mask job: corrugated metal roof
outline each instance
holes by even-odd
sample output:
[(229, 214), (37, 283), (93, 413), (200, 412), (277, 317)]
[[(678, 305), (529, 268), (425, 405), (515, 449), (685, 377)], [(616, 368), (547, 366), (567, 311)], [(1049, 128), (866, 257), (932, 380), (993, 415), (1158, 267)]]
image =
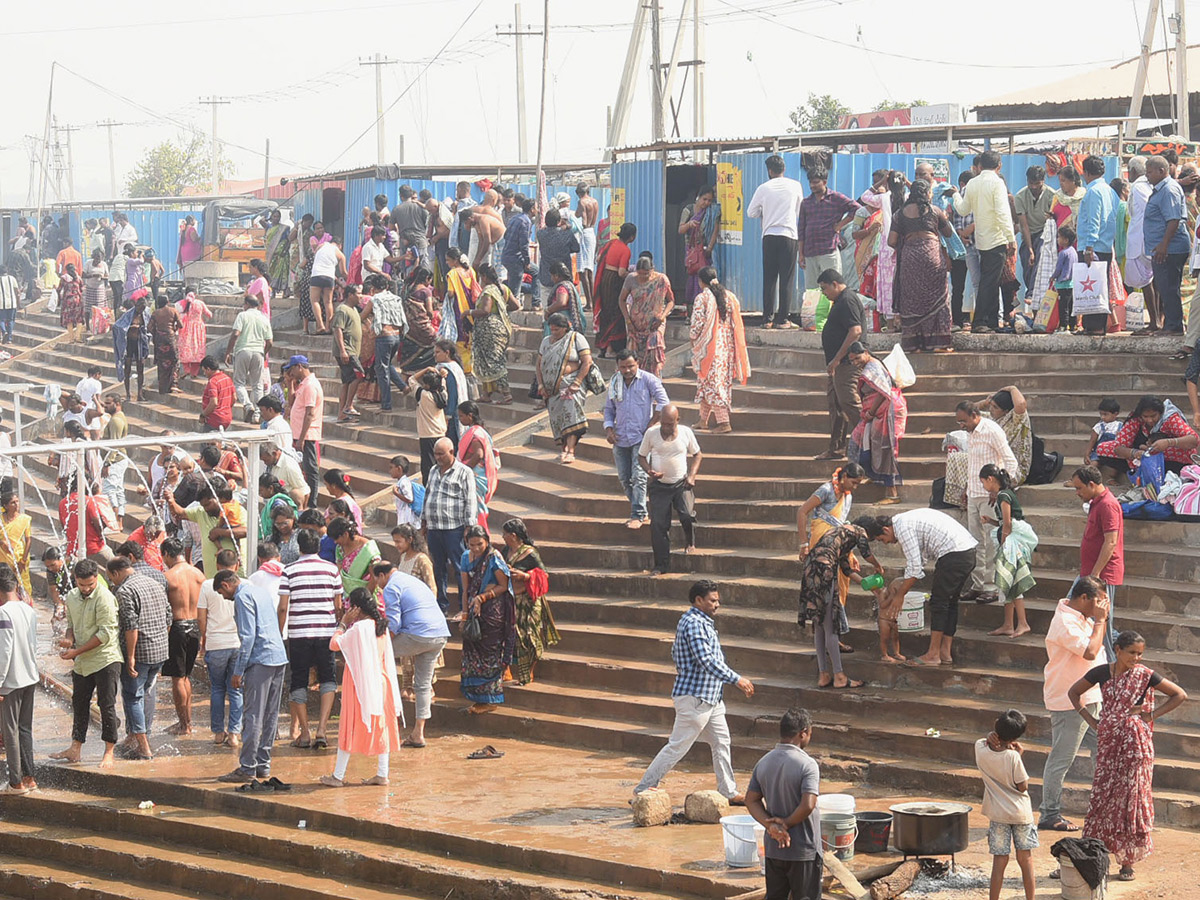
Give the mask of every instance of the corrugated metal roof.
[[(982, 110), (998, 106), (1059, 104), (1074, 101), (1131, 98), (1140, 56), (1113, 65), (1072, 76), (1053, 83), (1011, 93), (977, 103), (972, 110)], [(1150, 54), (1147, 72), (1145, 96), (1164, 96), (1173, 94), (1174, 72), (1168, 72), (1169, 59), (1167, 50), (1160, 50)], [(1188, 46), (1187, 61), (1189, 70), (1197, 72), (1196, 66), (1200, 66), (1200, 44)]]

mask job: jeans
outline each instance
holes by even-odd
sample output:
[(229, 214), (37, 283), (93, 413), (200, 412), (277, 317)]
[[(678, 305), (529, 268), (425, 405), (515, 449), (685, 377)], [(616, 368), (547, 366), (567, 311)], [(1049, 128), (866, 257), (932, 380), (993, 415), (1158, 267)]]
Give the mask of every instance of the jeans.
[(966, 255), (962, 259), (952, 260), (951, 277), (952, 294), (951, 298), (952, 320), (954, 325), (961, 326), (969, 322), (976, 303), (976, 295), (979, 288), (980, 274), (980, 256), (978, 250), (973, 244), (965, 247)]
[(655, 569), (660, 572), (668, 572), (670, 565), (670, 530), (673, 508), (678, 514), (687, 546), (694, 546), (694, 532), (695, 514), (693, 489), (684, 478), (673, 484), (664, 484), (659, 480), (649, 484), (648, 492), (651, 523), (651, 539)]
[[(214, 734), (240, 734), (242, 730), (243, 702), (242, 690), (231, 686), (234, 661), (239, 651), (237, 647), (224, 650), (206, 650), (204, 657), (210, 683), (210, 728)], [(225, 705), (228, 701), (228, 728), (226, 724)]]
[(446, 645), (447, 638), (416, 637), (402, 632), (392, 635), (393, 652), (397, 658), (412, 656), (414, 672), (413, 676), (416, 716), (417, 720), (428, 720), (431, 716), (431, 704), (433, 692), (433, 679), (438, 657)]
[(814, 644), (820, 673), (824, 674), (831, 671), (835, 674), (842, 674), (843, 670), (837, 628), (839, 623), (834, 607), (840, 607), (838, 580), (836, 576), (831, 583), (824, 617), (820, 624), (814, 623)]
[(130, 677), (123, 666), (120, 677), (122, 698), (126, 721), (126, 732), (130, 735), (149, 735), (152, 731), (156, 707), (156, 699), (155, 690), (162, 663), (155, 664), (135, 663), (137, 677)]
[(995, 510), (987, 496), (978, 497), (968, 496), (966, 512), (966, 526), (972, 537), (978, 542), (974, 551), (976, 563), (971, 580), (971, 589), (982, 592), (995, 592), (997, 588), (995, 582), (995, 564), (994, 555), (991, 549), (991, 538), (996, 526), (983, 524), (982, 518), (994, 516)]
[(647, 517), (647, 474), (638, 461), (638, 445), (624, 447), (614, 444), (613, 449), (614, 460), (619, 480), (631, 505), (631, 518), (640, 521)]
[[(794, 275), (797, 264), (798, 241), (781, 235), (765, 235), (762, 240), (763, 294), (763, 305), (764, 323), (773, 320), (777, 325), (787, 320), (792, 297)], [(779, 310), (775, 314), (777, 289)]]
[[(1086, 721), (1074, 709), (1050, 711), (1052, 734), (1052, 746), (1043, 768), (1042, 800), (1039, 810), (1039, 823), (1052, 823), (1061, 816), (1061, 797), (1064, 781), (1086, 736), (1094, 752), (1096, 734), (1091, 731)], [(1094, 716), (1098, 716), (1100, 705), (1094, 702), (1084, 707)]]
[(1026, 245), (1023, 241), (1019, 249), (1019, 257), (1022, 269), (1022, 277), (1024, 284), (1024, 295), (1025, 299), (1031, 299), (1034, 279), (1036, 274), (1037, 265), (1042, 246), (1042, 238), (1040, 234), (1036, 235), (1031, 234), (1030, 240)]
[(236, 400), (245, 408), (256, 408), (257, 401), (262, 397), (262, 385), (264, 358), (262, 351), (243, 349), (234, 354), (232, 376), (235, 388)]
[(240, 769), (246, 773), (254, 772), (260, 778), (266, 778), (270, 772), (272, 747), (275, 740), (286, 665), (271, 666), (251, 663), (246, 669), (243, 676), (244, 707), (243, 740), (240, 756)]
[(116, 711), (116, 700), (122, 663), (115, 662), (87, 676), (72, 672), (73, 693), (72, 698), (73, 724), (72, 740), (81, 744), (85, 742), (90, 721), (91, 701), (95, 694), (101, 712), (102, 740), (109, 744), (116, 744), (118, 737), (119, 722)]
[(452, 566), (457, 580), (458, 564), (465, 549), (462, 536), (463, 528), (452, 529), (429, 529), (427, 533), (427, 541), (434, 571), (437, 588), (437, 601), (443, 613), (449, 611), (447, 565)]
[(3, 333), (3, 341), (7, 343), (11, 342), (13, 336), (13, 332), (16, 308), (0, 310), (0, 329)]
[(404, 388), (405, 382), (401, 375), (392, 364), (395, 356), (401, 346), (402, 336), (382, 333), (376, 336), (375, 349), (375, 374), (379, 386), (381, 401), (381, 409), (386, 410), (392, 410), (391, 388), (393, 383), (400, 388)]
[(1189, 253), (1169, 253), (1163, 263), (1152, 262), (1153, 274), (1153, 283), (1158, 295), (1164, 318), (1163, 330), (1167, 332), (1183, 332), (1184, 322), (1181, 294), (1181, 282), (1184, 268), (1188, 260)]
[(735, 796), (737, 792), (731, 761), (730, 746), (730, 735), (723, 702), (719, 701), (714, 705), (693, 696), (673, 697), (675, 720), (668, 742), (653, 760), (635, 789), (636, 794), (654, 787), (682, 760), (698, 739), (710, 744), (718, 791), (727, 798)]
[(975, 564), (975, 550), (964, 550), (946, 554), (937, 560), (932, 580), (930, 602), (931, 631), (938, 632), (948, 637), (952, 637), (956, 634), (959, 598)]
[(309, 508), (316, 508), (318, 499), (320, 484), (320, 451), (318, 442), (305, 440), (302, 445), (301, 467), (303, 476), (310, 493), (308, 504)]
[(32, 733), (34, 701), (38, 685), (34, 684), (12, 691), (3, 697), (0, 707), (0, 736), (6, 749), (9, 785), (15, 787), (19, 786), (23, 778), (32, 777), (34, 772), (33, 733)]
[(1007, 252), (1005, 244), (989, 249), (980, 251), (980, 274), (973, 318), (973, 327), (995, 330), (998, 326), (1000, 313), (1000, 283)]

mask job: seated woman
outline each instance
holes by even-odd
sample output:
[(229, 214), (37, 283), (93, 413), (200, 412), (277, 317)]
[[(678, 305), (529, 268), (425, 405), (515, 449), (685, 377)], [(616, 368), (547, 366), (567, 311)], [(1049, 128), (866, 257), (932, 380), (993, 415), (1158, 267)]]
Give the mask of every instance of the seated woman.
[(1170, 401), (1147, 395), (1140, 399), (1115, 439), (1097, 446), (1098, 463), (1108, 483), (1113, 484), (1122, 472), (1129, 473), (1136, 469), (1145, 453), (1163, 453), (1167, 471), (1179, 474), (1185, 466), (1191, 464), (1191, 458), (1200, 440), (1180, 410)]
[(849, 439), (848, 458), (861, 465), (871, 480), (885, 487), (884, 505), (898, 502), (898, 485), (902, 482), (898, 467), (899, 443), (905, 433), (907, 417), (907, 404), (902, 389), (898, 387), (882, 362), (867, 350), (861, 342), (855, 342), (848, 350), (850, 361), (860, 368), (859, 388), (862, 404), (861, 419)]

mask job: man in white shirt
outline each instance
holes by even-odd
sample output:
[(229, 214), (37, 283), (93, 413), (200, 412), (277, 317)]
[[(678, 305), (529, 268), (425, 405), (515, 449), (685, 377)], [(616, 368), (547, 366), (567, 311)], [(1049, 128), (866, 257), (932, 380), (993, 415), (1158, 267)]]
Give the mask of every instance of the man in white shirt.
[[(1008, 250), (1015, 249), (1016, 241), (1008, 189), (999, 174), (1000, 155), (994, 151), (986, 151), (978, 157), (980, 173), (969, 182), (961, 195), (954, 198), (954, 209), (960, 215), (974, 214), (976, 229), (973, 236), (980, 256), (980, 281), (973, 318), (973, 333), (991, 333), (998, 327), (1000, 311), (1000, 281)], [(947, 192), (954, 193), (957, 189), (950, 185)]]
[[(757, 188), (746, 209), (746, 215), (762, 219), (762, 246), (764, 327), (795, 327), (788, 319), (793, 288), (793, 280), (798, 259), (798, 223), (800, 207), (803, 200), (803, 188), (798, 181), (784, 176), (785, 166), (783, 158), (776, 154), (765, 160), (769, 179)], [(776, 314), (776, 292), (778, 288), (779, 306)]]
[[(240, 642), (235, 619), (235, 604), (216, 591), (211, 578), (202, 583), (198, 601), (198, 622), (200, 633), (200, 649), (211, 686), (210, 724), (215, 744), (238, 748), (241, 742), (243, 697), (241, 689), (232, 687), (233, 666), (240, 649)], [(236, 570), (239, 562), (236, 550), (224, 549), (217, 553), (218, 568)], [(228, 700), (228, 722), (224, 711)]]
[(383, 226), (377, 225), (372, 227), (370, 239), (362, 247), (361, 255), (362, 271), (362, 276), (364, 280), (372, 274), (385, 275), (383, 265), (390, 260), (385, 243), (387, 231)]
[(1016, 479), (1017, 463), (1003, 430), (991, 418), (984, 418), (977, 404), (970, 401), (962, 401), (957, 405), (955, 414), (958, 427), (968, 433), (968, 464), (966, 498), (966, 525), (971, 535), (978, 543), (976, 550), (976, 563), (972, 576), (971, 589), (964, 599), (985, 603), (995, 602), (999, 597), (994, 577), (994, 558), (987, 532), (996, 526), (983, 523), (984, 518), (994, 518), (994, 507), (978, 475), (985, 465), (992, 464), (1003, 469)]
[(19, 304), (20, 286), (16, 278), (9, 274), (5, 266), (0, 266), (0, 332), (2, 332), (2, 342), (9, 345), (12, 341), (13, 329), (16, 314)]
[(702, 457), (695, 435), (690, 428), (679, 424), (679, 411), (673, 403), (662, 407), (659, 424), (647, 429), (638, 451), (638, 461), (649, 477), (648, 497), (654, 565), (650, 575), (658, 575), (669, 571), (670, 557), (670, 529), (673, 509), (677, 512), (685, 537), (685, 553), (690, 554), (695, 551), (695, 509), (694, 488)]
[(77, 384), (75, 391), (85, 407), (91, 406), (94, 398), (102, 392), (103, 388), (100, 380), (101, 367), (92, 365), (88, 368), (86, 377), (80, 380)]
[(299, 454), (294, 450), (291, 426), (287, 419), (283, 414), (283, 405), (275, 396), (268, 394), (259, 399), (257, 405), (260, 413), (261, 423), (260, 427), (271, 434), (273, 443), (285, 453), (299, 460)]
[(136, 246), (138, 241), (138, 235), (136, 230), (129, 222), (126, 215), (122, 213), (116, 213), (114, 218), (115, 224), (113, 230), (113, 249), (114, 257), (123, 254), (126, 246), (131, 245)]

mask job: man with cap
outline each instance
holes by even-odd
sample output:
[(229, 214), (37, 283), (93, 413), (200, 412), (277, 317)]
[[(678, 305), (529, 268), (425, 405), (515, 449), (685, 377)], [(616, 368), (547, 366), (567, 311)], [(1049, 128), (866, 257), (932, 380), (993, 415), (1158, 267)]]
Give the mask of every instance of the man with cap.
[(322, 385), (311, 369), (307, 357), (299, 354), (291, 356), (283, 370), (292, 377), (294, 386), (290, 403), (289, 415), (294, 449), (301, 453), (302, 470), (310, 491), (308, 503), (309, 508), (315, 507), (319, 490), (320, 444), (322, 439), (324, 396)]

